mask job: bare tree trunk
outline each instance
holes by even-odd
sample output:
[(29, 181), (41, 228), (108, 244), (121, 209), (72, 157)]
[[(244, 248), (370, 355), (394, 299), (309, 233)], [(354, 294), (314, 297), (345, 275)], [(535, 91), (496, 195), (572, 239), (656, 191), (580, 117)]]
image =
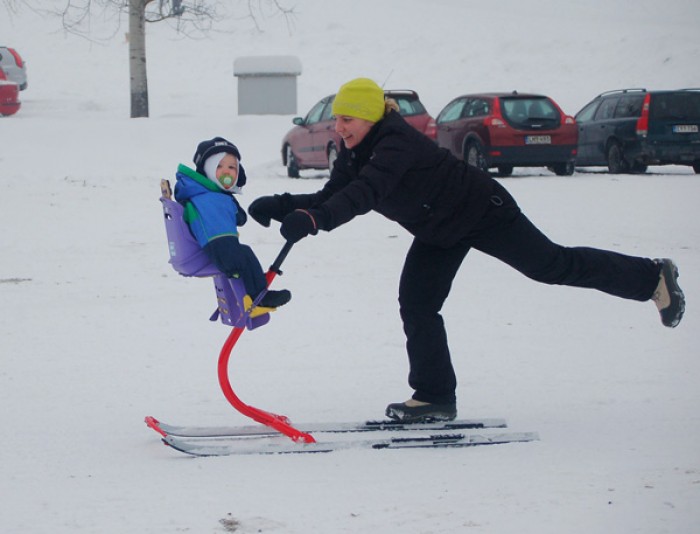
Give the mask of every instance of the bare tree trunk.
[[(128, 6), (129, 34), (129, 70), (130, 78), (131, 118), (149, 117), (149, 101), (147, 77), (146, 38), (145, 26), (147, 21), (146, 6), (155, 0), (61, 0), (64, 7), (56, 10), (55, 14), (61, 17), (65, 30), (86, 37), (90, 31), (90, 19), (94, 5), (104, 8), (105, 13), (116, 10), (119, 15), (116, 23), (121, 25), (123, 9)], [(197, 32), (204, 33), (210, 29), (216, 13), (216, 2), (212, 0), (159, 0), (158, 7), (148, 12), (148, 22), (156, 22), (178, 17), (178, 32), (186, 24), (191, 25)], [(264, 0), (270, 3), (289, 20), (294, 16), (294, 9), (286, 9), (279, 4), (280, 0)], [(0, 6), (4, 6), (10, 14), (15, 11), (18, 3), (23, 3), (28, 0), (0, 0)], [(248, 0), (248, 15), (254, 22), (257, 28), (258, 24), (254, 8), (255, 0)], [(258, 0), (258, 8), (262, 4), (263, 0)]]
[(129, 57), (131, 104), (131, 118), (148, 117), (149, 113), (146, 50), (145, 17), (145, 6), (152, 0), (129, 0)]

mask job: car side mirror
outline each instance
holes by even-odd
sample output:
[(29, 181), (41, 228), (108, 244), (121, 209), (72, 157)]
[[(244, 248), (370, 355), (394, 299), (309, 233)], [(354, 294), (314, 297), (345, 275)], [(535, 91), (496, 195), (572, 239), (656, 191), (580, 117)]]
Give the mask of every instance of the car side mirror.
[(292, 121), (293, 123), (294, 124), (300, 126), (304, 125), (304, 119), (301, 117), (294, 117)]

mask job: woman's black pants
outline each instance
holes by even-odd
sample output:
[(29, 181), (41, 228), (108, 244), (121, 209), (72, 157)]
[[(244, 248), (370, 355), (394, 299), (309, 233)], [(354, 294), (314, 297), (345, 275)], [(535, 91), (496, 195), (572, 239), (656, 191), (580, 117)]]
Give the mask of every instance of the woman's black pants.
[(481, 221), (457, 244), (449, 248), (442, 248), (415, 240), (408, 252), (400, 280), (399, 295), (400, 312), (406, 337), (410, 368), (409, 385), (415, 392), (412, 398), (431, 403), (455, 403), (456, 378), (450, 357), (444, 323), (440, 313), (460, 265), (472, 247), (506, 263), (531, 279), (544, 283), (596, 289), (623, 298), (645, 301), (650, 299), (659, 281), (660, 267), (652, 259), (628, 256), (610, 251), (581, 247), (563, 247), (552, 242), (530, 222), (510, 195), (500, 184), (496, 183), (489, 208)]

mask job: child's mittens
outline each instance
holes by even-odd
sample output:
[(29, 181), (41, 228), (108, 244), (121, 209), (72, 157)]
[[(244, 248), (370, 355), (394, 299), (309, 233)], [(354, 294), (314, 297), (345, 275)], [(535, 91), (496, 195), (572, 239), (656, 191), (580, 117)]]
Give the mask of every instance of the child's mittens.
[(236, 217), (236, 222), (237, 226), (243, 226), (247, 221), (247, 215), (244, 209), (240, 205), (235, 197), (231, 196), (231, 197), (237, 208)]

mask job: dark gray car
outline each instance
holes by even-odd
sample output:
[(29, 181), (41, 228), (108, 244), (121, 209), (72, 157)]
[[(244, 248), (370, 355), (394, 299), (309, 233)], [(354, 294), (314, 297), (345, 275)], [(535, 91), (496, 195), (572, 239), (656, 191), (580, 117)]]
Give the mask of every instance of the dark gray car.
[(645, 89), (626, 89), (601, 93), (575, 116), (579, 131), (576, 166), (607, 166), (610, 173), (645, 172), (648, 165), (666, 165), (671, 164), (692, 166), (696, 173), (700, 173), (700, 89), (649, 91)]

